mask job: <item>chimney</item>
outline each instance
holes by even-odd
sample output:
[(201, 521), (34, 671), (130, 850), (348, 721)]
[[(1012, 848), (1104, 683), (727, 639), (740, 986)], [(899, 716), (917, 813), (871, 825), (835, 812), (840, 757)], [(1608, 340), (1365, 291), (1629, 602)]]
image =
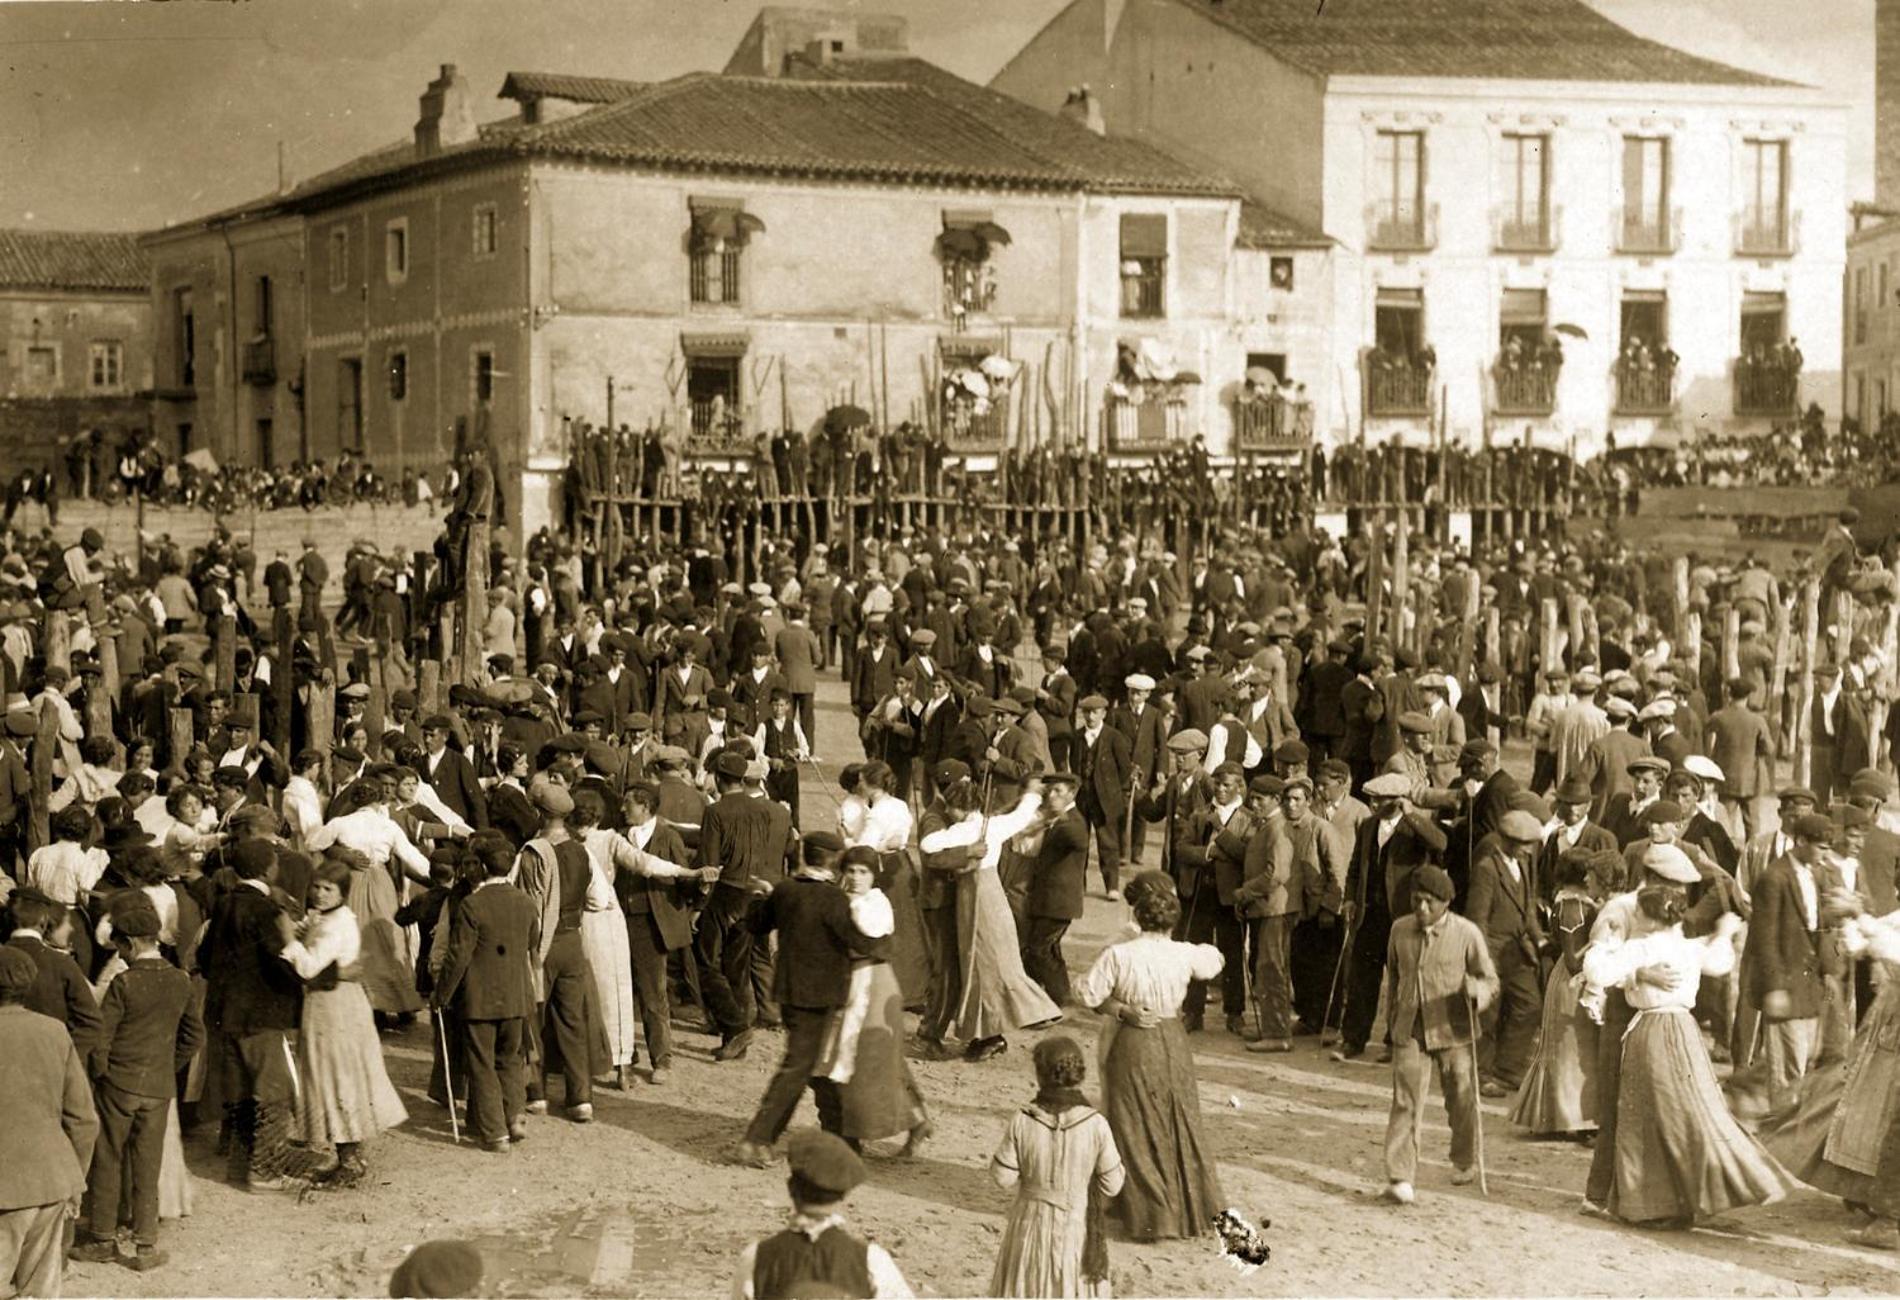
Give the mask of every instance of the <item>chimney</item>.
[(841, 44), (833, 39), (822, 37), (807, 42), (804, 51), (804, 58), (809, 65), (820, 68), (831, 66), (838, 52), (835, 46)]
[(1875, 146), (1876, 150), (1876, 203), (1884, 207), (1900, 206), (1900, 0), (1876, 0), (1875, 22), (1876, 100)]
[(466, 82), (452, 63), (440, 66), (440, 73), (420, 97), (420, 114), (414, 130), (417, 155), (426, 157), (439, 152), (444, 148), (467, 143), (476, 139), (477, 133)]
[[(1106, 134), (1105, 122), (1099, 101), (1094, 97), (1088, 85), (1084, 84), (1070, 90), (1060, 110), (1061, 115), (1078, 123), (1099, 136)], [(1892, 0), (1893, 3), (1900, 4), (1900, 0)]]

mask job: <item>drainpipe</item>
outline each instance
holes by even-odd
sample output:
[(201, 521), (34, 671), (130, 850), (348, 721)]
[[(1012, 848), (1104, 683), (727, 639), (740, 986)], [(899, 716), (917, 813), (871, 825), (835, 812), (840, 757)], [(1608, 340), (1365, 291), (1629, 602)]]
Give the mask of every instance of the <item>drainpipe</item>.
[(213, 454), (218, 456), (220, 465), (235, 457), (238, 440), (238, 412), (243, 383), (242, 360), (238, 350), (237, 306), (238, 302), (235, 263), (235, 251), (230, 232), (230, 227), (227, 223), (220, 226), (227, 256), (228, 331), (224, 360), (230, 375), (232, 400), (231, 415), (232, 421), (230, 445), (232, 450), (227, 453), (214, 450)]

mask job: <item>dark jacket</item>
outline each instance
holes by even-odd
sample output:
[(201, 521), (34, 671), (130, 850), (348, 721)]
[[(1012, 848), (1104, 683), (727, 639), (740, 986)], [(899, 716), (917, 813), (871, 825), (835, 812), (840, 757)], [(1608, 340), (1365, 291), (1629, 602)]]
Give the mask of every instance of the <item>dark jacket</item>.
[(778, 931), (778, 952), (773, 981), (774, 996), (780, 1005), (808, 1009), (829, 1009), (843, 1005), (848, 994), (853, 951), (865, 949), (869, 943), (853, 923), (846, 894), (833, 884), (796, 877), (781, 880), (750, 916), (750, 927), (756, 936)]
[[(689, 946), (692, 935), (690, 909), (681, 903), (679, 881), (618, 872), (614, 887), (626, 915), (650, 914), (666, 950), (673, 951)], [(658, 817), (645, 851), (661, 859), (679, 865), (688, 865), (692, 858), (678, 830)]]
[[(1382, 901), (1393, 919), (1411, 911), (1411, 879), (1420, 865), (1437, 865), (1446, 848), (1447, 838), (1427, 814), (1414, 810), (1403, 815), (1382, 851), (1378, 843), (1378, 818), (1369, 816), (1360, 824), (1346, 883), (1346, 901), (1353, 905), (1361, 916), (1378, 909), (1377, 904)], [(1368, 891), (1374, 880), (1382, 887), (1380, 892)]]
[(100, 1024), (99, 1010), (90, 986), (71, 955), (29, 935), (19, 935), (8, 940), (8, 945), (28, 952), (39, 968), (38, 976), (23, 1001), (28, 1009), (50, 1017), (65, 1025), (83, 1059), (97, 1040)]
[(534, 1012), (535, 1002), (530, 963), (539, 946), (540, 916), (534, 904), (523, 890), (501, 881), (482, 885), (456, 906), (451, 921), (448, 945), (434, 997), (434, 1005), (445, 1008), (460, 994), (459, 1010), (464, 1019), (487, 1021), (529, 1017)]
[(93, 1077), (136, 1096), (170, 1099), (176, 1095), (176, 1079), (205, 1039), (201, 1017), (192, 1005), (191, 978), (160, 956), (136, 959), (109, 984), (102, 1004), (99, 1037), (91, 1053), (89, 1068)]
[(226, 1036), (237, 1037), (270, 1030), (289, 1030), (298, 1027), (303, 984), (292, 967), (280, 957), (285, 941), (277, 925), (283, 908), (270, 896), (242, 882), (215, 899), (199, 951), (199, 965), (208, 982), (205, 1017), (207, 1025)]
[(1089, 840), (1087, 824), (1072, 807), (1045, 829), (1030, 881), (1027, 902), (1027, 916), (1072, 921), (1082, 916)]
[[(1790, 995), (1789, 1019), (1807, 1019), (1819, 1016), (1823, 992), (1818, 931), (1807, 929), (1800, 888), (1791, 859), (1784, 857), (1768, 867), (1751, 895), (1752, 911), (1741, 966), (1744, 996), (1762, 1008), (1769, 994), (1779, 991)], [(1815, 872), (1818, 908), (1825, 886), (1818, 868)]]
[(425, 755), (417, 761), (417, 769), (432, 786), (444, 804), (477, 829), (487, 829), (488, 819), (486, 797), (478, 781), (472, 764), (466, 756), (451, 747), (445, 748), (432, 777), (429, 772), (429, 756)]

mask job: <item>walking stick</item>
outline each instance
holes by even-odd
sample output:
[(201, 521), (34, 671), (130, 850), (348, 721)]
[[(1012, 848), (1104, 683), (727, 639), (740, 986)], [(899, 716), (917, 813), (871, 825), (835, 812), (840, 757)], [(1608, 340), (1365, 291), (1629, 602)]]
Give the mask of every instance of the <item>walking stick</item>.
[(1340, 1033), (1343, 1037), (1343, 1023), (1346, 1001), (1341, 995), (1341, 983), (1358, 930), (1361, 920), (1356, 913), (1353, 922), (1349, 927), (1336, 963), (1320, 1028), (1321, 1047), (1326, 1047), (1333, 1040), (1328, 1037), (1335, 999), (1339, 1000), (1341, 1023)]
[(446, 1030), (446, 1020), (439, 1010), (431, 1014), (436, 1025), (438, 1038), (442, 1051), (443, 1061), (444, 1087), (448, 1102), (448, 1108), (454, 1143), (459, 1145), (460, 1140), (459, 1121), (453, 1089), (453, 1063), (450, 1055)]
[[(1473, 1103), (1475, 1126), (1475, 1149), (1478, 1183), (1481, 1194), (1488, 1198), (1488, 1186), (1486, 1172), (1482, 1102), (1482, 1092), (1474, 1092)], [(1467, 991), (1465, 995), (1469, 1024), (1472, 1032), (1469, 1045), (1471, 1056), (1473, 1089), (1478, 1089), (1479, 1063), (1477, 1040), (1479, 1024), (1474, 1000)]]

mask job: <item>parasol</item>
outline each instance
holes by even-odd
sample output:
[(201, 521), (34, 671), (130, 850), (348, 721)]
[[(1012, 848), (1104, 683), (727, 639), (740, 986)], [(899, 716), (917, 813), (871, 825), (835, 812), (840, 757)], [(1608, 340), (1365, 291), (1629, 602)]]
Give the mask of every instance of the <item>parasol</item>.
[(1568, 322), (1556, 324), (1553, 328), (1553, 332), (1570, 336), (1587, 341), (1588, 335), (1583, 327)]
[(847, 431), (855, 428), (867, 426), (872, 423), (870, 415), (863, 408), (847, 404), (831, 408), (826, 414), (824, 422), (826, 429), (830, 431)]
[(183, 458), (183, 462), (207, 474), (214, 474), (218, 472), (219, 466), (213, 454), (207, 448), (199, 448), (186, 453)]
[(1263, 388), (1277, 388), (1279, 381), (1278, 376), (1269, 368), (1262, 366), (1255, 366), (1247, 369), (1245, 375), (1246, 381)]
[(1013, 380), (1021, 368), (1021, 363), (997, 354), (991, 354), (984, 357), (978, 365), (980, 372), (990, 380), (1007, 383)]

